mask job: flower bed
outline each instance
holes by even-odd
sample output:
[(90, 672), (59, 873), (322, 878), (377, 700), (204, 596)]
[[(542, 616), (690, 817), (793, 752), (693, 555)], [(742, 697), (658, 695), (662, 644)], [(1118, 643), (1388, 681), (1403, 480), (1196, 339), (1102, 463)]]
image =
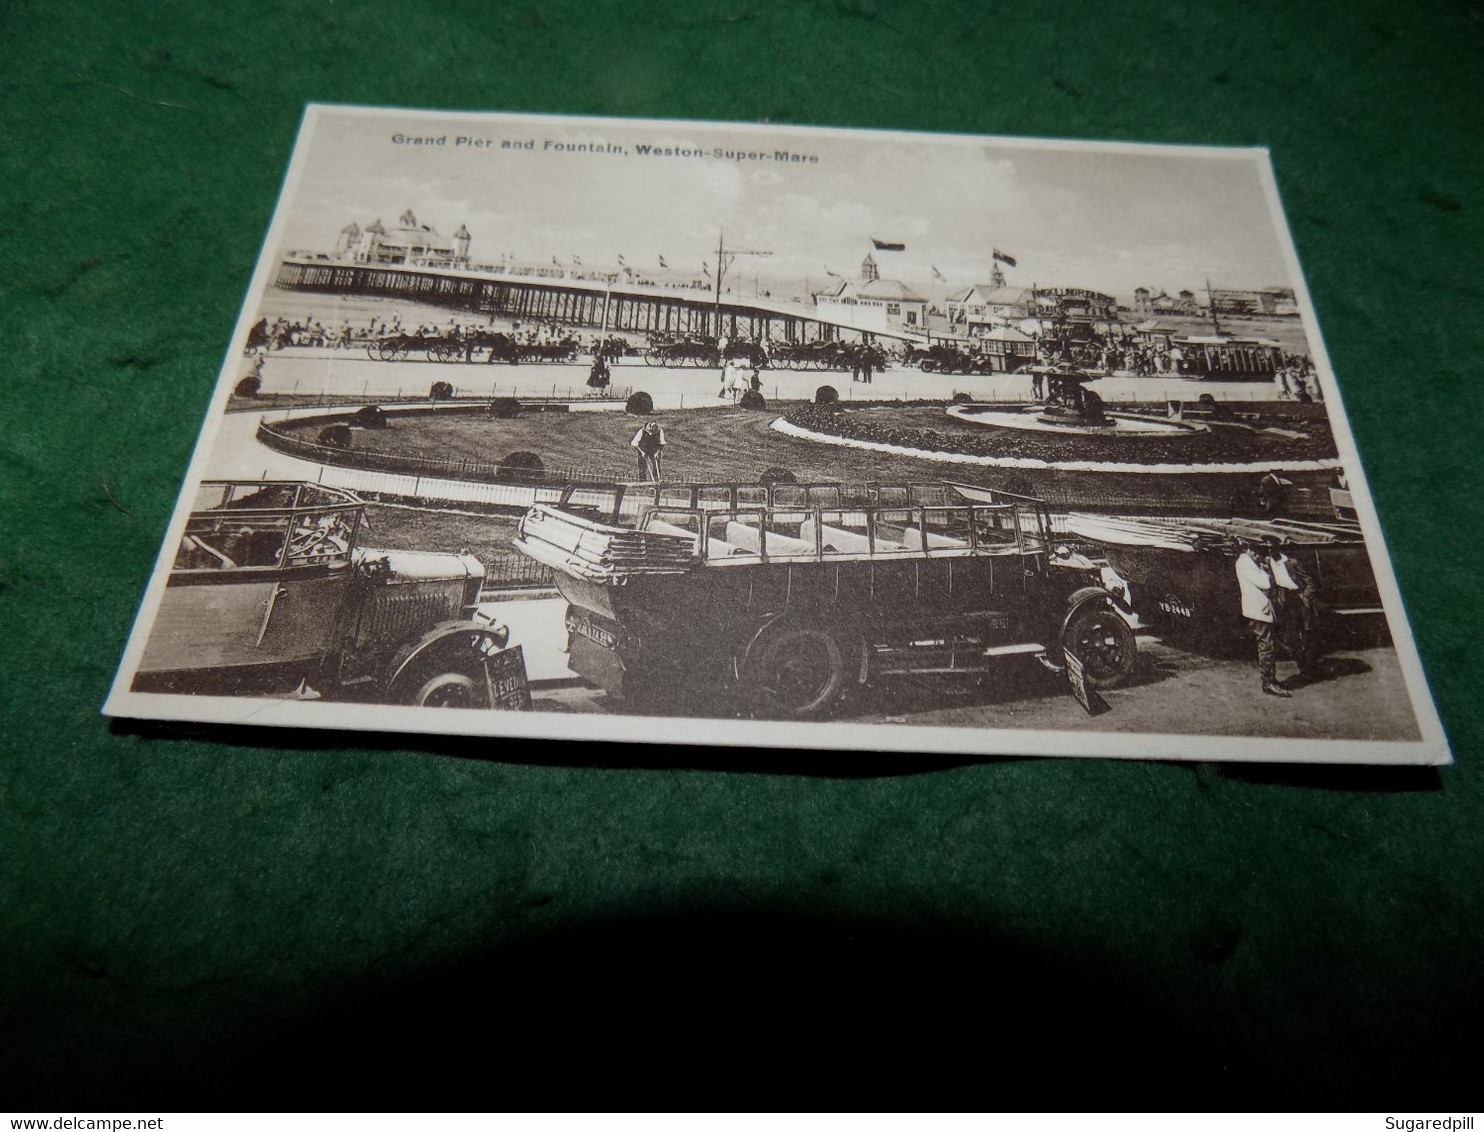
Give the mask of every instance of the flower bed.
[[(1210, 432), (1170, 437), (1048, 434), (958, 422), (939, 407), (917, 404), (909, 406), (885, 404), (879, 407), (842, 409), (834, 405), (802, 405), (789, 410), (784, 420), (807, 431), (868, 443), (962, 455), (1047, 461), (1134, 464), (1219, 464), (1248, 465), (1265, 461), (1286, 462), (1335, 459), (1337, 452), (1326, 416), (1306, 406), (1278, 407), (1234, 413), (1230, 419), (1202, 417)], [(1149, 413), (1150, 405), (1107, 407), (1113, 410)]]

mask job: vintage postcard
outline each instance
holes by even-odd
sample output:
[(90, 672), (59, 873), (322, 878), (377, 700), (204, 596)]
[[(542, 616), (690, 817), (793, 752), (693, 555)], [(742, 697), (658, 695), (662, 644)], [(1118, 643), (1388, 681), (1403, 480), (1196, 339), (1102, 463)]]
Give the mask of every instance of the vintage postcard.
[(276, 212), (179, 502), (105, 712), (143, 718), (584, 740), (925, 752), (1428, 764), (1450, 761), (1264, 151), (706, 123), (408, 111), (317, 105), (308, 108)]

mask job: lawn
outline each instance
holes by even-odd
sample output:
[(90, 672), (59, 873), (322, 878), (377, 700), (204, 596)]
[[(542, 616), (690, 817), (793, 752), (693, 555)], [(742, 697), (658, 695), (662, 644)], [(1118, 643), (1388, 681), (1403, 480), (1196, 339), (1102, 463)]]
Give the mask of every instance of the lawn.
[[(1178, 476), (1050, 470), (1014, 471), (917, 459), (791, 438), (770, 429), (776, 411), (754, 412), (720, 407), (655, 413), (667, 436), (665, 477), (677, 480), (754, 481), (768, 468), (785, 468), (801, 480), (892, 481), (953, 479), (985, 486), (1032, 491), (1059, 508), (1230, 514), (1234, 504), (1248, 505), (1259, 477), (1251, 473)], [(640, 421), (621, 413), (540, 413), (503, 421), (484, 415), (421, 416), (394, 421), (387, 430), (356, 430), (355, 449), (406, 455), (479, 460), (494, 464), (516, 451), (536, 452), (548, 469), (581, 465), (587, 473), (625, 479), (636, 476), (630, 440)], [(956, 422), (934, 406), (911, 406), (891, 409), (892, 419), (903, 427), (932, 428), (944, 435), (978, 436), (984, 429)], [(1295, 512), (1315, 517), (1329, 516), (1329, 473), (1296, 473)], [(1311, 431), (1323, 419), (1320, 411), (1290, 423)], [(1321, 453), (1306, 450), (1293, 453), (1297, 459)], [(1324, 452), (1330, 452), (1327, 429), (1323, 437)], [(1256, 460), (1274, 454), (1267, 448)]]

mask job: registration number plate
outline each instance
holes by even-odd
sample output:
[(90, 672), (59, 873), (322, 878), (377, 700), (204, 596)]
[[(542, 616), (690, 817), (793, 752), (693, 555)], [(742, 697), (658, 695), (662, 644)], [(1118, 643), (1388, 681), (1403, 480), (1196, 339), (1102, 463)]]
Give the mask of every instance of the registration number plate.
[(587, 618), (582, 616), (569, 614), (566, 620), (566, 626), (569, 632), (582, 636), (594, 642), (607, 649), (613, 650), (617, 648), (618, 641), (614, 634), (602, 627), (594, 624)]
[(487, 658), (487, 669), (491, 693), (491, 708), (510, 710), (530, 710), (532, 703), (522, 647), (517, 645)]

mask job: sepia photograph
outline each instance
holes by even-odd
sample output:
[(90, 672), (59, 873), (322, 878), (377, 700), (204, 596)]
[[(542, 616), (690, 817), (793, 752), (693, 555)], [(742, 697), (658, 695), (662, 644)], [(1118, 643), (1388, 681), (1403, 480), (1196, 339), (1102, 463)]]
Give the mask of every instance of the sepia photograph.
[(332, 728), (802, 748), (1226, 760), (1436, 764), (1450, 761), (1318, 327), (1265, 151), (751, 125), (412, 111), (311, 105), (172, 523), (105, 711), (114, 716)]

